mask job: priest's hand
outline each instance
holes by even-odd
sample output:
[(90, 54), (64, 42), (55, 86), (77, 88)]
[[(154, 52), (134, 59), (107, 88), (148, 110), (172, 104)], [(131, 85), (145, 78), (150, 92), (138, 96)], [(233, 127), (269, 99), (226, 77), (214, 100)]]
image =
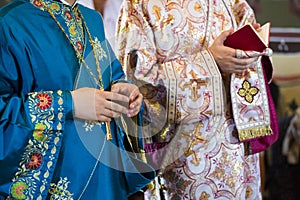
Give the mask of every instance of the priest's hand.
[(233, 33), (233, 30), (229, 30), (221, 33), (214, 41), (212, 45), (208, 49), (214, 58), (221, 72), (222, 73), (226, 74), (237, 73), (242, 73), (248, 68), (249, 68), (253, 67), (253, 63), (258, 59), (257, 57), (251, 58), (237, 58), (236, 55), (236, 50), (232, 48), (225, 46), (224, 47), (224, 42), (228, 36), (232, 33)]
[[(88, 120), (95, 120), (103, 122), (109, 121), (113, 118), (119, 118), (122, 113), (126, 114), (130, 113), (130, 109), (128, 109), (126, 105), (128, 105), (130, 100), (128, 96), (121, 93), (110, 92), (108, 91), (103, 91), (93, 88), (81, 88), (70, 92), (73, 98), (74, 110), (75, 111), (74, 116), (81, 119)], [(133, 98), (135, 94), (132, 94), (131, 98)], [(121, 102), (123, 103), (116, 103)]]
[(130, 117), (136, 116), (139, 112), (143, 101), (143, 97), (139, 90), (139, 89), (136, 85), (128, 83), (120, 82), (113, 84), (111, 90), (114, 93), (116, 93), (124, 95), (128, 97), (129, 99), (128, 109), (127, 116)]

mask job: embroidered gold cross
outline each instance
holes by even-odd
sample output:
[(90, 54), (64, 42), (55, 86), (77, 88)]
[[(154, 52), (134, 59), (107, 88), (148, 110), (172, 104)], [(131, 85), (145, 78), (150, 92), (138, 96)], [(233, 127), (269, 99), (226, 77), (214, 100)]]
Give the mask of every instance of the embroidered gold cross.
[(174, 16), (170, 14), (169, 13), (167, 17), (163, 17), (161, 13), (161, 8), (157, 6), (153, 6), (153, 10), (152, 14), (155, 15), (158, 25), (161, 29), (163, 29), (168, 25), (174, 23)]
[(183, 86), (183, 88), (188, 87), (190, 87), (191, 91), (191, 93), (190, 98), (193, 100), (191, 101), (196, 101), (200, 96), (200, 94), (198, 94), (198, 90), (201, 86), (205, 86), (207, 85), (207, 81), (205, 80), (193, 79), (188, 82), (186, 82)]
[[(194, 152), (193, 147), (199, 144), (199, 143), (203, 143), (203, 144), (207, 141), (202, 137), (201, 128), (205, 127), (203, 126), (205, 125), (201, 122), (200, 121), (197, 125), (195, 130), (190, 133), (190, 134), (194, 135), (194, 137), (190, 143), (189, 147), (187, 147), (187, 148), (184, 153), (185, 153), (186, 156), (192, 155), (193, 158), (191, 162), (195, 165), (199, 165), (200, 161), (200, 160), (196, 155), (195, 150)], [(189, 140), (191, 140), (190, 136), (188, 139)]]

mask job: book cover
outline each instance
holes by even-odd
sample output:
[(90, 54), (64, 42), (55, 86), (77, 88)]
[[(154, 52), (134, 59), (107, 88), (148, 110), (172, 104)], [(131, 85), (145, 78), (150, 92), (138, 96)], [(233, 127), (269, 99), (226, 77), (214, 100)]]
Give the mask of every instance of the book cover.
[(252, 25), (248, 24), (239, 29), (227, 37), (226, 41), (225, 39), (224, 45), (235, 49), (240, 49), (245, 51), (249, 50), (262, 52), (260, 51), (262, 51), (268, 47), (269, 43), (270, 24), (269, 22), (261, 26), (258, 30), (254, 29)]

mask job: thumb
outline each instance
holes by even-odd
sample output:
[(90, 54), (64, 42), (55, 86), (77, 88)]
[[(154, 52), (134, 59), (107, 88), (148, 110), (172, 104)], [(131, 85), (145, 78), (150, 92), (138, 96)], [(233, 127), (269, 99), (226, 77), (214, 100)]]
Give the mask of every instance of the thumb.
[(227, 38), (227, 37), (233, 33), (233, 29), (228, 29), (230, 30), (223, 31), (219, 36), (217, 39), (218, 39), (219, 44), (223, 44)]
[(111, 91), (111, 92), (118, 93), (120, 92), (120, 86), (119, 88), (118, 84), (114, 84), (113, 86), (112, 84)]

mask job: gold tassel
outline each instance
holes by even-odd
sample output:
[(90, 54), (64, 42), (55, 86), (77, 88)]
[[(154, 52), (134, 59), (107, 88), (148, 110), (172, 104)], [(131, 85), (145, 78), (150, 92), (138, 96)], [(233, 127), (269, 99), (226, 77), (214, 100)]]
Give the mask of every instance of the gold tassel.
[(255, 138), (266, 136), (273, 135), (272, 130), (270, 126), (262, 126), (264, 127), (259, 127), (249, 128), (251, 129), (238, 130), (238, 134), (240, 142), (241, 141), (243, 141)]

